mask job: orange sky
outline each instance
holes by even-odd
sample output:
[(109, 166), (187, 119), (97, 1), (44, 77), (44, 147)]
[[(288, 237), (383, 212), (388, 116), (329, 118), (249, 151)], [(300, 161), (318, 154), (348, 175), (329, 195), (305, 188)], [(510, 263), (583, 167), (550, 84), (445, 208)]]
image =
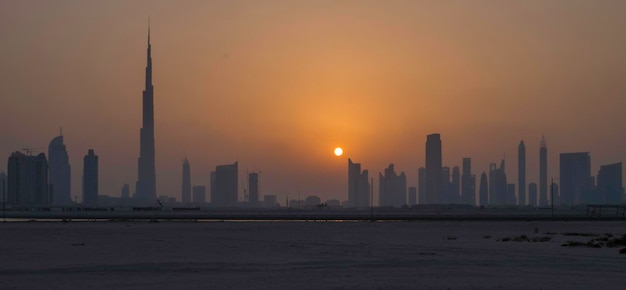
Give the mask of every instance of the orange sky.
[[(593, 173), (603, 164), (626, 161), (626, 83), (626, 35), (622, 30), (626, 26), (625, 1), (554, 1), (8, 1), (0, 2), (0, 124), (0, 157), (27, 145), (45, 150), (62, 125), (72, 167), (73, 196), (80, 196), (83, 155), (92, 147), (100, 157), (100, 193), (117, 196), (123, 183), (129, 183), (133, 192), (136, 179), (148, 18), (151, 17), (155, 96), (157, 184), (159, 193), (179, 197), (183, 157), (190, 158), (193, 185), (208, 185), (210, 171), (218, 164), (240, 161), (240, 179), (244, 179), (246, 170), (261, 170), (261, 194), (278, 194), (282, 203), (285, 198), (315, 194), (323, 198), (347, 199), (347, 156), (362, 164), (375, 178), (390, 163), (408, 174), (408, 186), (417, 185), (417, 168), (424, 165), (425, 135), (435, 132), (442, 133), (444, 165), (461, 165), (461, 157), (473, 157), (476, 175), (506, 156), (509, 182), (517, 182), (517, 145), (522, 138), (527, 146), (527, 182), (538, 182), (538, 144), (543, 133), (549, 144), (549, 175), (558, 177), (558, 152), (591, 151)], [(333, 147), (344, 146), (344, 158), (333, 157)]]

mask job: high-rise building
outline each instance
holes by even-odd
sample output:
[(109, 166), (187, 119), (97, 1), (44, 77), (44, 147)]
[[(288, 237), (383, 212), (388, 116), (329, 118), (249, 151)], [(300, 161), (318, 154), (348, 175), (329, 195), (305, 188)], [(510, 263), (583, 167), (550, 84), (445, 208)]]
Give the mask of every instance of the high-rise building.
[(211, 197), (211, 203), (213, 203), (213, 197), (217, 194), (216, 183), (216, 173), (215, 171), (211, 171), (210, 174), (210, 186), (209, 188), (210, 192), (209, 196)]
[(550, 196), (551, 194), (551, 206), (553, 202), (554, 207), (555, 206), (561, 205), (561, 200), (559, 194), (559, 186), (558, 184), (553, 182), (552, 184), (551, 191)]
[(232, 163), (234, 164), (222, 165), (217, 166), (215, 172), (215, 182), (213, 179), (215, 191), (211, 191), (211, 202), (214, 206), (223, 207), (234, 207), (238, 205), (238, 162)]
[(418, 200), (419, 204), (425, 204), (427, 203), (426, 192), (426, 171), (424, 167), (420, 167), (418, 170)]
[(461, 181), (460, 174), (460, 168), (457, 166), (453, 167), (451, 178), (452, 177), (450, 185), (451, 185), (451, 202), (454, 203), (460, 203), (461, 199), (460, 192)]
[(122, 186), (121, 193), (121, 198), (126, 199), (130, 197), (130, 191), (129, 184), (125, 184)]
[(48, 150), (49, 164), (49, 181), (50, 185), (49, 189), (52, 200), (52, 204), (56, 206), (62, 206), (70, 204), (72, 202), (71, 197), (71, 166), (70, 168), (68, 153), (65, 146), (62, 134), (53, 139), (49, 144)]
[(12, 205), (21, 206), (48, 205), (50, 202), (48, 176), (48, 164), (45, 153), (41, 153), (36, 156), (26, 155), (20, 152), (13, 152), (9, 158), (8, 163), (7, 190), (7, 203)]
[(560, 182), (561, 198), (562, 202), (573, 207), (574, 205), (588, 203), (590, 199), (595, 198), (588, 196), (593, 186), (591, 175), (590, 164), (590, 156), (588, 152), (581, 152), (577, 153), (560, 153)]
[(387, 206), (400, 207), (407, 204), (407, 195), (406, 176), (404, 172), (399, 175), (395, 172), (393, 164), (390, 164), (388, 168), (385, 169), (384, 175), (379, 173), (379, 206)]
[(191, 181), (190, 166), (189, 162), (187, 158), (185, 158), (183, 163), (182, 172), (182, 193), (181, 200), (183, 204), (190, 203), (191, 201)]
[(147, 65), (145, 71), (145, 88), (143, 92), (143, 110), (142, 127), (140, 130), (140, 155), (138, 161), (138, 179), (136, 185), (136, 191), (135, 198), (142, 203), (150, 203), (156, 201), (156, 184), (155, 161), (154, 121), (154, 90), (152, 82), (152, 62), (151, 55), (150, 28), (148, 31)]
[(204, 186), (193, 186), (193, 203), (200, 204), (205, 203), (206, 201), (206, 187)]
[(526, 205), (526, 153), (525, 145), (522, 139), (518, 147), (518, 197), (517, 204), (521, 206)]
[(507, 193), (507, 199), (506, 204), (509, 205), (514, 205), (517, 203), (516, 199), (515, 190), (516, 186), (514, 183), (511, 183), (507, 184), (507, 190), (506, 195)]
[(499, 169), (495, 163), (490, 164), (489, 185), (489, 204), (496, 205), (507, 205), (508, 200), (507, 195), (507, 179), (505, 171), (505, 160), (502, 160)]
[(487, 206), (489, 203), (489, 187), (487, 177), (487, 175), (484, 171), (481, 175), (480, 184), (479, 196), (479, 200), (480, 206)]
[(623, 191), (622, 174), (622, 162), (608, 165), (601, 166), (597, 178), (597, 184), (598, 190), (600, 197), (602, 203), (607, 204), (621, 204), (622, 200)]
[(537, 206), (537, 184), (533, 182), (534, 183), (530, 183), (528, 187), (528, 205), (535, 207)]
[(442, 144), (440, 134), (431, 134), (427, 136), (426, 147), (426, 178), (425, 182), (426, 188), (426, 204), (434, 204), (438, 203), (442, 193), (442, 186), (443, 182), (442, 177)]
[(547, 174), (548, 169), (547, 158), (547, 144), (544, 136), (542, 136), (540, 147), (540, 165), (539, 174), (540, 172), (539, 181), (539, 206), (548, 206), (547, 193)]
[(416, 204), (417, 204), (417, 188), (415, 187), (408, 187), (408, 206), (412, 206)]
[(452, 186), (450, 178), (450, 168), (446, 166), (443, 166), (441, 172), (441, 193), (438, 198), (438, 203), (443, 204), (450, 204), (454, 203), (453, 199)]
[(88, 206), (93, 207), (97, 206), (98, 202), (98, 156), (95, 154), (93, 149), (89, 149), (88, 154), (84, 156), (83, 179), (83, 206)]
[(259, 173), (254, 172), (248, 174), (249, 199), (249, 204), (253, 206), (258, 206), (259, 204)]
[(370, 207), (370, 186), (368, 178), (368, 171), (366, 170), (361, 171), (361, 163), (354, 163), (348, 158), (348, 198), (349, 206), (354, 207)]
[(0, 171), (0, 201), (4, 203), (6, 203), (7, 199), (7, 176), (5, 172), (4, 171)]
[(471, 158), (463, 158), (463, 165), (461, 179), (461, 190), (462, 202), (465, 204), (476, 205), (476, 181), (475, 177), (471, 172)]

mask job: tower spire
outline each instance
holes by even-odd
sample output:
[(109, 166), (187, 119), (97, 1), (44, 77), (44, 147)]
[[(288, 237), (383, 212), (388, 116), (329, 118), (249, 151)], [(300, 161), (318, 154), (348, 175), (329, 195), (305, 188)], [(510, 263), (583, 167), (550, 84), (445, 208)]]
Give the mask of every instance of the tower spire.
[(148, 32), (148, 45), (150, 45), (150, 17), (149, 17)]

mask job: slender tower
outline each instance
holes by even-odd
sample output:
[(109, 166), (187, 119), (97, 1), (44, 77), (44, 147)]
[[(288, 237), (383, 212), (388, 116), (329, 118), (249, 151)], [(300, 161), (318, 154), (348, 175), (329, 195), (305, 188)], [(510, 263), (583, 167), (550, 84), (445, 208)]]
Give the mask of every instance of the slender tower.
[(136, 193), (135, 198), (141, 202), (154, 202), (156, 199), (156, 184), (155, 161), (154, 123), (153, 85), (152, 84), (152, 66), (150, 36), (150, 26), (148, 29), (147, 65), (145, 75), (145, 89), (143, 92), (143, 112), (142, 127), (140, 130), (140, 155), (138, 161), (138, 180), (136, 184)]
[(518, 206), (525, 206), (526, 204), (526, 164), (525, 159), (526, 161), (525, 146), (522, 139), (518, 147)]
[(186, 157), (183, 163), (182, 184), (182, 196), (181, 194), (183, 204), (191, 203), (191, 193), (192, 189), (191, 184), (190, 170), (190, 166), (189, 162), (187, 158)]
[(426, 167), (425, 171), (426, 175), (425, 185), (426, 197), (426, 204), (435, 204), (443, 201), (442, 195), (442, 187), (443, 183), (442, 172), (442, 143), (440, 138), (440, 134), (433, 134), (427, 135), (426, 150)]
[(542, 136), (540, 147), (540, 165), (539, 174), (540, 172), (539, 181), (539, 206), (548, 206), (547, 193), (547, 188), (548, 190), (547, 183), (547, 144), (544, 136)]

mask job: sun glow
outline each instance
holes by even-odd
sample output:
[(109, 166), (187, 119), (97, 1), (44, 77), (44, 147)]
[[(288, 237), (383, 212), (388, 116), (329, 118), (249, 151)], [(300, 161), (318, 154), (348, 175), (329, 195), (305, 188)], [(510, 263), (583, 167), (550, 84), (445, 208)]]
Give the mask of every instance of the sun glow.
[(334, 149), (334, 154), (337, 156), (341, 156), (343, 153), (343, 149), (340, 147), (338, 147)]

